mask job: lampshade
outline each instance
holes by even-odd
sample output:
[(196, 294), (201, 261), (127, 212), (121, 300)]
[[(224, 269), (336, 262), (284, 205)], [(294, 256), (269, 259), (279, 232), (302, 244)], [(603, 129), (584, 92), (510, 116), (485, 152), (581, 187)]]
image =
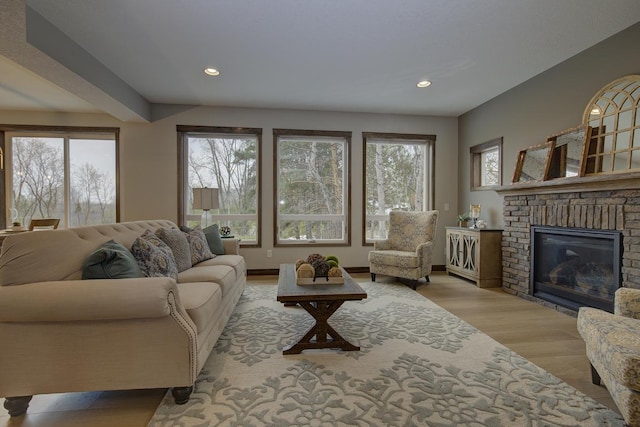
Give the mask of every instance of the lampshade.
[(202, 188), (193, 188), (193, 209), (201, 209), (207, 211), (211, 209), (215, 209), (219, 208), (218, 193), (218, 188), (211, 188), (206, 187)]

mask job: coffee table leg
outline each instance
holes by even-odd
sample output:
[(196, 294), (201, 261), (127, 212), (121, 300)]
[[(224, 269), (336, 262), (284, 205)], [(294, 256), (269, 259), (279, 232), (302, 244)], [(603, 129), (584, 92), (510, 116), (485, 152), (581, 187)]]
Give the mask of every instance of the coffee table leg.
[[(298, 304), (315, 318), (315, 324), (309, 330), (297, 343), (287, 347), (283, 350), (283, 354), (298, 354), (307, 349), (335, 348), (339, 348), (345, 351), (357, 351), (361, 348), (349, 342), (344, 338), (328, 324), (328, 320), (333, 313), (342, 305), (344, 301), (332, 301), (330, 302), (317, 302), (313, 303), (307, 302), (302, 302)], [(328, 335), (333, 339), (326, 339)], [(315, 340), (311, 339), (315, 336)]]

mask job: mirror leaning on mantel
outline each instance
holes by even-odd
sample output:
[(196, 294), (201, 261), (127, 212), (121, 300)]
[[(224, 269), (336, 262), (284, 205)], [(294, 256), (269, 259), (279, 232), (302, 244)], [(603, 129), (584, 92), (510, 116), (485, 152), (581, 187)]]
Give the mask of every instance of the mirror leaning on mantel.
[(548, 141), (554, 143), (548, 172), (546, 179), (551, 179), (580, 176), (581, 177), (585, 175), (585, 168), (586, 164), (585, 159), (591, 134), (591, 127), (584, 125), (549, 136)]
[(542, 181), (548, 179), (550, 162), (550, 157), (553, 151), (554, 142), (550, 141), (545, 143), (530, 147), (519, 152), (513, 179), (512, 183), (518, 183), (536, 181)]

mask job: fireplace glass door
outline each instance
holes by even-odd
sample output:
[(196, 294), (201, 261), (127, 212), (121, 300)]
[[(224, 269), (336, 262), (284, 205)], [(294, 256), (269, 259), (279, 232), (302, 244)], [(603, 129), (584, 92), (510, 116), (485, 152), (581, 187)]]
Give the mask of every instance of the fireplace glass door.
[(613, 311), (613, 297), (616, 290), (620, 285), (621, 237), (619, 232), (569, 228), (532, 226), (531, 231), (532, 246), (531, 259), (531, 288), (533, 296), (576, 310), (581, 306), (588, 306)]

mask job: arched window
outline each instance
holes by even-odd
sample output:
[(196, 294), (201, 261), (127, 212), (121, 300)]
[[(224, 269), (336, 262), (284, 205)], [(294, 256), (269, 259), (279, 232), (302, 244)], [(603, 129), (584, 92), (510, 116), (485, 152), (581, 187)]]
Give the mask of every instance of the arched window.
[(616, 80), (607, 85), (598, 92), (588, 104), (583, 116), (583, 122), (592, 128), (591, 137), (586, 158), (586, 174), (626, 172), (632, 170), (640, 170), (640, 75), (629, 75)]

